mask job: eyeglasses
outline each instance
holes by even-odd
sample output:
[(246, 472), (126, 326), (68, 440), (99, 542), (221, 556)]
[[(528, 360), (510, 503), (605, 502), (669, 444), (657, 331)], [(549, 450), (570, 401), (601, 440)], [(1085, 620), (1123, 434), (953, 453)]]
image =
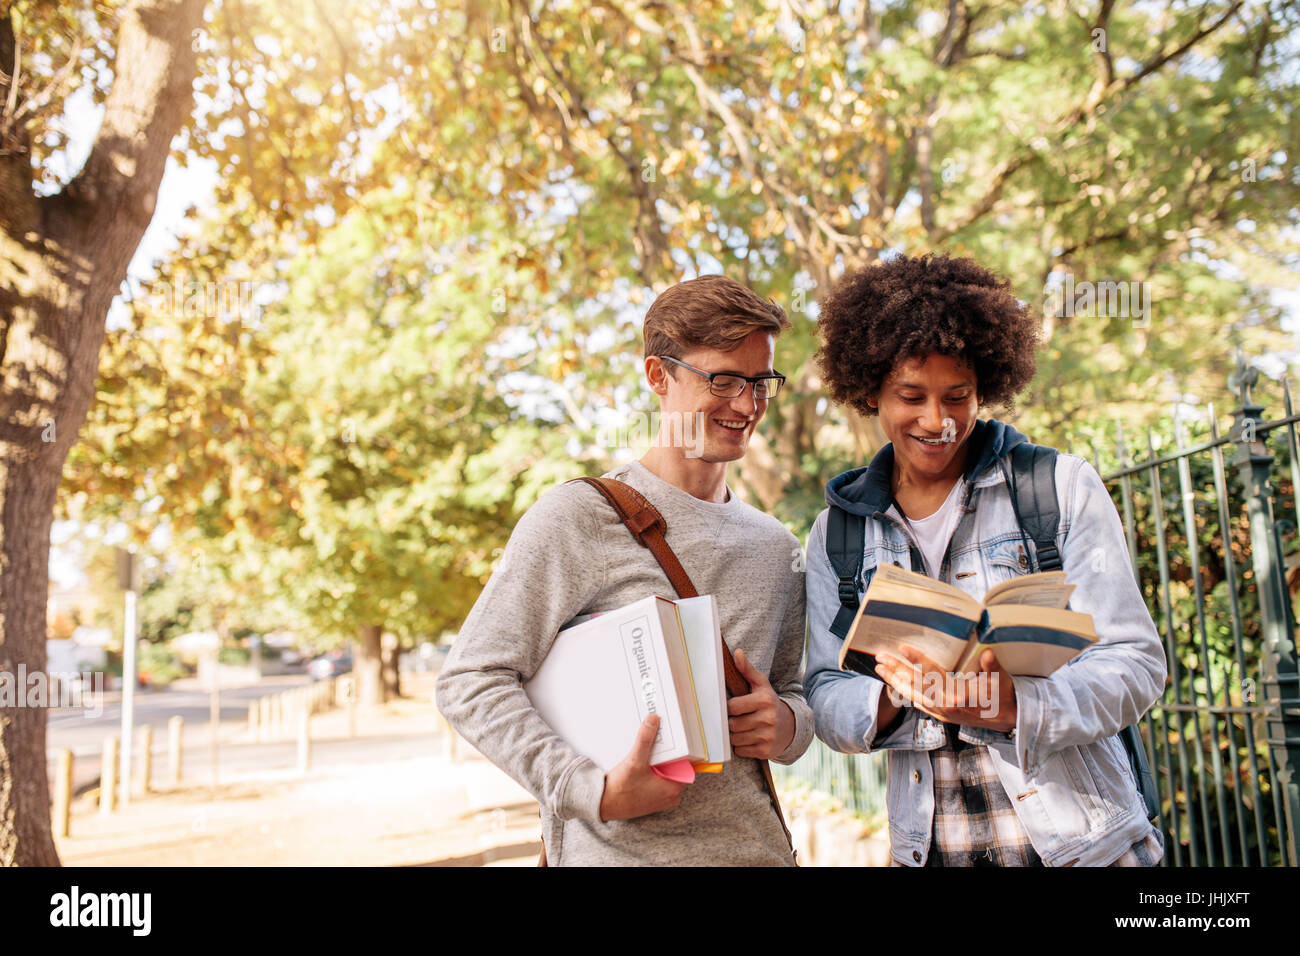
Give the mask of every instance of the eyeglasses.
[(734, 398), (742, 395), (747, 385), (752, 385), (755, 401), (765, 401), (775, 397), (786, 380), (780, 373), (751, 377), (742, 376), (734, 373), (718, 372), (708, 372), (694, 367), (671, 356), (659, 355), (660, 360), (671, 362), (708, 379), (709, 390), (715, 397)]

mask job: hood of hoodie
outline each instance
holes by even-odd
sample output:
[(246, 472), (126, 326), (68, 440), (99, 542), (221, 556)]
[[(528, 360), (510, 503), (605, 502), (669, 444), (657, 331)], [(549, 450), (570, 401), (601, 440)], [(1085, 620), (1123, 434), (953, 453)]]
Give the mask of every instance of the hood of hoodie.
[[(887, 510), (892, 500), (891, 488), (894, 450), (891, 442), (879, 450), (869, 465), (851, 470), (832, 478), (826, 487), (825, 498), (828, 505), (836, 505), (850, 513), (868, 517)], [(999, 421), (991, 419), (977, 421), (968, 440), (970, 465), (964, 475), (965, 481), (973, 481), (996, 464), (997, 460), (1017, 445), (1027, 442), (1027, 438), (1013, 427)]]

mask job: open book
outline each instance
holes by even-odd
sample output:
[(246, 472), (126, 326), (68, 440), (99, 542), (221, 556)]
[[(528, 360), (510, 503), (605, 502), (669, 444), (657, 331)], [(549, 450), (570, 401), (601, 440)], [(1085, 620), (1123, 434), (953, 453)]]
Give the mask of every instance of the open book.
[(921, 652), (941, 667), (956, 673), (977, 671), (979, 657), (986, 648), (993, 648), (1000, 666), (1013, 675), (1047, 676), (1098, 639), (1091, 616), (1065, 609), (1074, 588), (1060, 571), (1023, 575), (990, 588), (982, 603), (954, 586), (890, 565), (883, 565), (876, 572), (840, 651), (840, 669), (874, 675), (874, 655), (880, 652), (895, 653), (904, 645)]
[(651, 596), (621, 608), (583, 617), (559, 632), (548, 655), (524, 689), (535, 708), (552, 729), (606, 772), (630, 752), (640, 723), (652, 712), (660, 717), (660, 728), (650, 760), (653, 765), (688, 759), (697, 771), (716, 772), (731, 757), (718, 614), (713, 595), (675, 600)]

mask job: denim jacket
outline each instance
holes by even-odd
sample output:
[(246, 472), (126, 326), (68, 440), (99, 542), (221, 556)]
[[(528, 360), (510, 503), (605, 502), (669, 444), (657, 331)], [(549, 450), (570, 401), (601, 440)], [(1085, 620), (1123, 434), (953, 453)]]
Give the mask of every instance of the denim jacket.
[[(1062, 453), (1057, 456), (1056, 478), (1060, 523), (1056, 539), (1068, 582), (1075, 585), (1070, 609), (1091, 614), (1100, 640), (1047, 678), (1014, 676), (1018, 722), (1010, 734), (962, 726), (961, 739), (987, 745), (1004, 788), (1037, 853), (1047, 866), (1106, 865), (1151, 831), (1118, 731), (1138, 720), (1163, 691), (1167, 672), (1164, 650), (1134, 578), (1119, 517), (1097, 472), (1082, 458)], [(923, 865), (930, 849), (934, 804), (930, 751), (945, 744), (944, 725), (909, 706), (887, 737), (878, 741), (877, 708), (885, 685), (877, 679), (837, 669), (841, 641), (828, 631), (840, 605), (837, 579), (825, 551), (826, 510), (815, 521), (807, 543), (807, 608), (810, 629), (805, 684), (818, 738), (843, 753), (889, 752), (887, 799), (893, 859), (907, 866)], [(1010, 426), (993, 420), (978, 422), (971, 438), (970, 466), (962, 479), (962, 512), (937, 577), (981, 599), (992, 586), (1033, 569), (1032, 546), (1020, 533), (999, 459), (1026, 438)], [(890, 515), (893, 448), (886, 445), (868, 466), (835, 477), (826, 488), (827, 501), (866, 517), (863, 568), (857, 584), (860, 598), (882, 562), (925, 571), (924, 559), (906, 527)]]

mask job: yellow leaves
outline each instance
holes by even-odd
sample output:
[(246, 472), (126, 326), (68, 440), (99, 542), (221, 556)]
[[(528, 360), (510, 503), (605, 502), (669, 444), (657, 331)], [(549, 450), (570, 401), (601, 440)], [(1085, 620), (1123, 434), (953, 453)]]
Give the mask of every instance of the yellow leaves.
[(670, 176), (676, 173), (684, 164), (686, 157), (685, 151), (681, 149), (672, 149), (664, 159), (660, 167), (661, 174), (665, 176)]
[(761, 240), (782, 233), (786, 225), (784, 214), (779, 208), (773, 207), (766, 212), (751, 224), (749, 231), (753, 238)]
[(703, 203), (697, 200), (694, 200), (681, 209), (682, 221), (688, 223), (702, 222), (705, 218), (705, 211)]

